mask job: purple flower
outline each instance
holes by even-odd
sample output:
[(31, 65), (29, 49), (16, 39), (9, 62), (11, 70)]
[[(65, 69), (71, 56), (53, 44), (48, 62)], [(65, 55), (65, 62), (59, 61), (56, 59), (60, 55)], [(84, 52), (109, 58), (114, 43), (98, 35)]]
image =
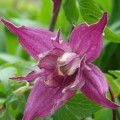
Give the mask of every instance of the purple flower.
[(19, 81), (26, 80), (31, 83), (35, 78), (38, 78), (31, 92), (27, 102), (26, 109), (24, 115), (23, 120), (32, 120), (36, 117), (47, 116), (51, 114), (61, 107), (69, 99), (75, 94), (78, 89), (86, 96), (93, 101), (99, 104), (104, 107), (111, 108), (118, 108), (119, 106), (106, 98), (106, 93), (109, 88), (107, 81), (99, 68), (91, 63), (98, 57), (102, 49), (102, 36), (104, 28), (107, 22), (107, 13), (105, 12), (99, 22), (95, 24), (89, 26), (84, 23), (74, 28), (71, 34), (68, 42), (65, 42), (60, 36), (60, 29), (56, 35), (50, 31), (38, 28), (27, 27), (23, 26), (19, 27), (14, 26), (13, 24), (3, 19), (0, 20), (9, 28), (9, 30), (17, 35), (19, 39), (19, 41), (23, 47), (31, 56), (35, 58), (38, 62), (37, 66), (39, 67), (39, 71), (33, 71), (26, 76), (22, 77), (13, 78), (11, 79)]

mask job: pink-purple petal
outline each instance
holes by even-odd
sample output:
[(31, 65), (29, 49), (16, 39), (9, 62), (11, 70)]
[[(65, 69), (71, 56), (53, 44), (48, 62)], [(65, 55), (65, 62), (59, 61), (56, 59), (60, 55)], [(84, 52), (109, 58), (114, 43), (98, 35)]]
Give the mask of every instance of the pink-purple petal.
[(51, 115), (53, 113), (58, 109), (69, 99), (77, 92), (75, 90), (71, 90), (67, 91), (64, 93), (62, 93), (62, 90), (64, 86), (59, 87), (55, 88), (53, 88), (49, 87), (42, 82), (40, 81), (42, 80), (38, 80), (34, 86), (31, 92), (27, 102), (26, 109), (24, 115), (23, 120), (32, 120), (36, 117), (39, 117)]
[(87, 62), (91, 62), (95, 60), (99, 55), (102, 49), (102, 37), (103, 31), (107, 22), (107, 13), (105, 12), (99, 22), (95, 24), (88, 26), (88, 25), (84, 23), (74, 28), (74, 29), (71, 34), (69, 41), (70, 45), (72, 48), (73, 52), (74, 52), (80, 55), (81, 58), (82, 56), (86, 55), (86, 60)]
[(50, 50), (54, 48), (53, 43), (52, 45), (51, 38), (52, 38), (56, 36), (55, 34), (47, 30), (39, 28), (26, 27), (26, 26), (17, 27), (11, 23), (3, 19), (0, 19), (9, 29), (9, 30), (17, 35), (19, 39), (19, 41), (23, 47), (30, 55), (36, 59), (39, 59), (38, 55), (42, 53)]
[(55, 38), (52, 38), (52, 43), (55, 48), (59, 48), (62, 49), (67, 52), (72, 52), (72, 50), (70, 46), (68, 41), (64, 41), (64, 40), (60, 38), (60, 32), (61, 34), (60, 30), (59, 28), (57, 34)]
[(83, 74), (82, 76), (82, 71), (78, 70), (80, 71), (76, 72), (77, 73), (67, 78), (67, 80), (71, 81), (71, 79), (73, 79), (71, 83), (63, 89), (63, 92), (66, 92), (68, 90), (76, 90), (80, 89), (84, 86), (85, 82), (85, 79), (82, 79)]
[(57, 70), (53, 71), (55, 72), (50, 73), (47, 77), (47, 79), (43, 82), (47, 85), (49, 86), (47, 87), (58, 87), (62, 85), (64, 80), (64, 77), (63, 76), (59, 76)]
[(72, 83), (71, 88), (72, 89), (76, 89), (76, 90), (80, 89), (84, 86), (85, 82), (85, 79), (83, 79), (83, 71), (81, 70), (79, 70), (76, 76), (75, 81)]
[(106, 94), (107, 90), (108, 92), (109, 87), (107, 81), (102, 73), (99, 68), (91, 64), (89, 64), (88, 67), (92, 69), (91, 70), (86, 68), (84, 68), (83, 73), (83, 77), (81, 78), (85, 80), (85, 84), (84, 85), (80, 90), (83, 94), (93, 101), (99, 104), (104, 107), (110, 108), (114, 108), (115, 109), (119, 107), (120, 106), (115, 103), (107, 99)]
[(14, 77), (10, 78), (11, 80), (20, 81), (26, 80), (27, 82), (31, 82), (37, 78), (44, 76), (47, 74), (47, 71), (44, 70), (42, 69), (38, 71), (33, 71), (29, 73), (29, 74), (24, 77), (19, 76), (21, 77)]
[(39, 67), (42, 68), (49, 70), (51, 70), (55, 69), (55, 67), (57, 63), (57, 58), (63, 54), (64, 52), (64, 50), (57, 48), (54, 49), (47, 54), (47, 55), (42, 58), (41, 59), (38, 64)]

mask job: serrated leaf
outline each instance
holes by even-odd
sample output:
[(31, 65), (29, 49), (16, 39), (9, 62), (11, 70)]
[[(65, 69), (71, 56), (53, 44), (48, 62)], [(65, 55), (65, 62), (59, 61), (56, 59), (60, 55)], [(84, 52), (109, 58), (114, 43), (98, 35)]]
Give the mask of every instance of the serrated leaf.
[(67, 18), (70, 23), (75, 22), (77, 21), (79, 17), (79, 13), (78, 9), (76, 5), (76, 0), (65, 0), (63, 6), (64, 11)]
[[(80, 11), (84, 19), (87, 23), (91, 24), (96, 22), (101, 18), (102, 14), (103, 11), (98, 7), (94, 0), (77, 0), (79, 1), (79, 5)], [(104, 38), (105, 36), (105, 40), (106, 39), (112, 42), (119, 43), (120, 43), (120, 36), (115, 33), (112, 31), (107, 27), (106, 28), (104, 32), (105, 34)]]
[(100, 106), (97, 104), (91, 101), (83, 95), (81, 94), (77, 94), (71, 99), (60, 109), (52, 116), (53, 120), (79, 120), (80, 118), (84, 118), (90, 116), (94, 113), (100, 109)]

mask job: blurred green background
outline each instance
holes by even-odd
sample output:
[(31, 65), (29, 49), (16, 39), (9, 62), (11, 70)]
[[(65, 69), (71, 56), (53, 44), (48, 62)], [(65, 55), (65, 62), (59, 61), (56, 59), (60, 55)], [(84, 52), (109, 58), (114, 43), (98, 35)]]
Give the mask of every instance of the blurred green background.
[[(105, 34), (103, 42), (103, 50), (99, 58), (93, 63), (100, 67), (103, 72), (104, 72), (106, 77), (109, 82), (115, 96), (117, 103), (120, 103), (120, 35), (120, 0), (63, 0), (59, 13), (55, 28), (55, 33), (60, 26), (62, 32), (61, 34), (64, 39), (68, 40), (70, 32), (71, 32), (73, 25), (77, 25), (86, 22), (90, 24), (95, 22), (99, 20), (103, 11), (108, 11), (108, 26), (105, 31)], [(27, 54), (23, 49), (19, 43), (16, 36), (8, 31), (8, 29), (0, 22), (0, 120), (21, 120), (24, 112), (26, 101), (30, 91), (30, 86), (34, 84), (32, 82), (29, 86), (26, 82), (20, 82), (10, 81), (9, 78), (14, 76), (18, 76), (25, 75), (30, 71), (37, 68), (32, 66), (37, 62)], [(0, 16), (12, 22), (16, 25), (23, 25), (30, 26), (39, 27), (47, 29), (49, 28), (52, 17), (52, 13), (53, 5), (51, 0), (0, 0)], [(43, 118), (37, 118), (43, 120), (43, 119), (48, 120), (78, 120), (81, 118), (84, 120), (112, 120), (112, 113), (111, 109), (102, 108), (98, 105), (90, 101), (81, 94), (79, 92), (74, 98), (59, 110), (53, 115), (49, 117)], [(117, 113), (117, 120), (120, 120), (120, 111), (118, 108)], [(22, 87), (25, 87), (25, 89), (21, 90)], [(68, 109), (66, 109), (66, 105)], [(109, 92), (108, 95), (109, 98)]]

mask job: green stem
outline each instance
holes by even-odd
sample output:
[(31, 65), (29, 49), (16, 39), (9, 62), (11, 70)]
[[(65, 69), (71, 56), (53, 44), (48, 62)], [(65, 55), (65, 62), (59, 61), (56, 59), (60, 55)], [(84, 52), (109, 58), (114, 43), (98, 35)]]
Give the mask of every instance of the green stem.
[(33, 86), (29, 86), (29, 83), (27, 82), (26, 86), (23, 86), (19, 88), (13, 92), (17, 97), (21, 96), (22, 94), (28, 90), (30, 90), (34, 87)]

